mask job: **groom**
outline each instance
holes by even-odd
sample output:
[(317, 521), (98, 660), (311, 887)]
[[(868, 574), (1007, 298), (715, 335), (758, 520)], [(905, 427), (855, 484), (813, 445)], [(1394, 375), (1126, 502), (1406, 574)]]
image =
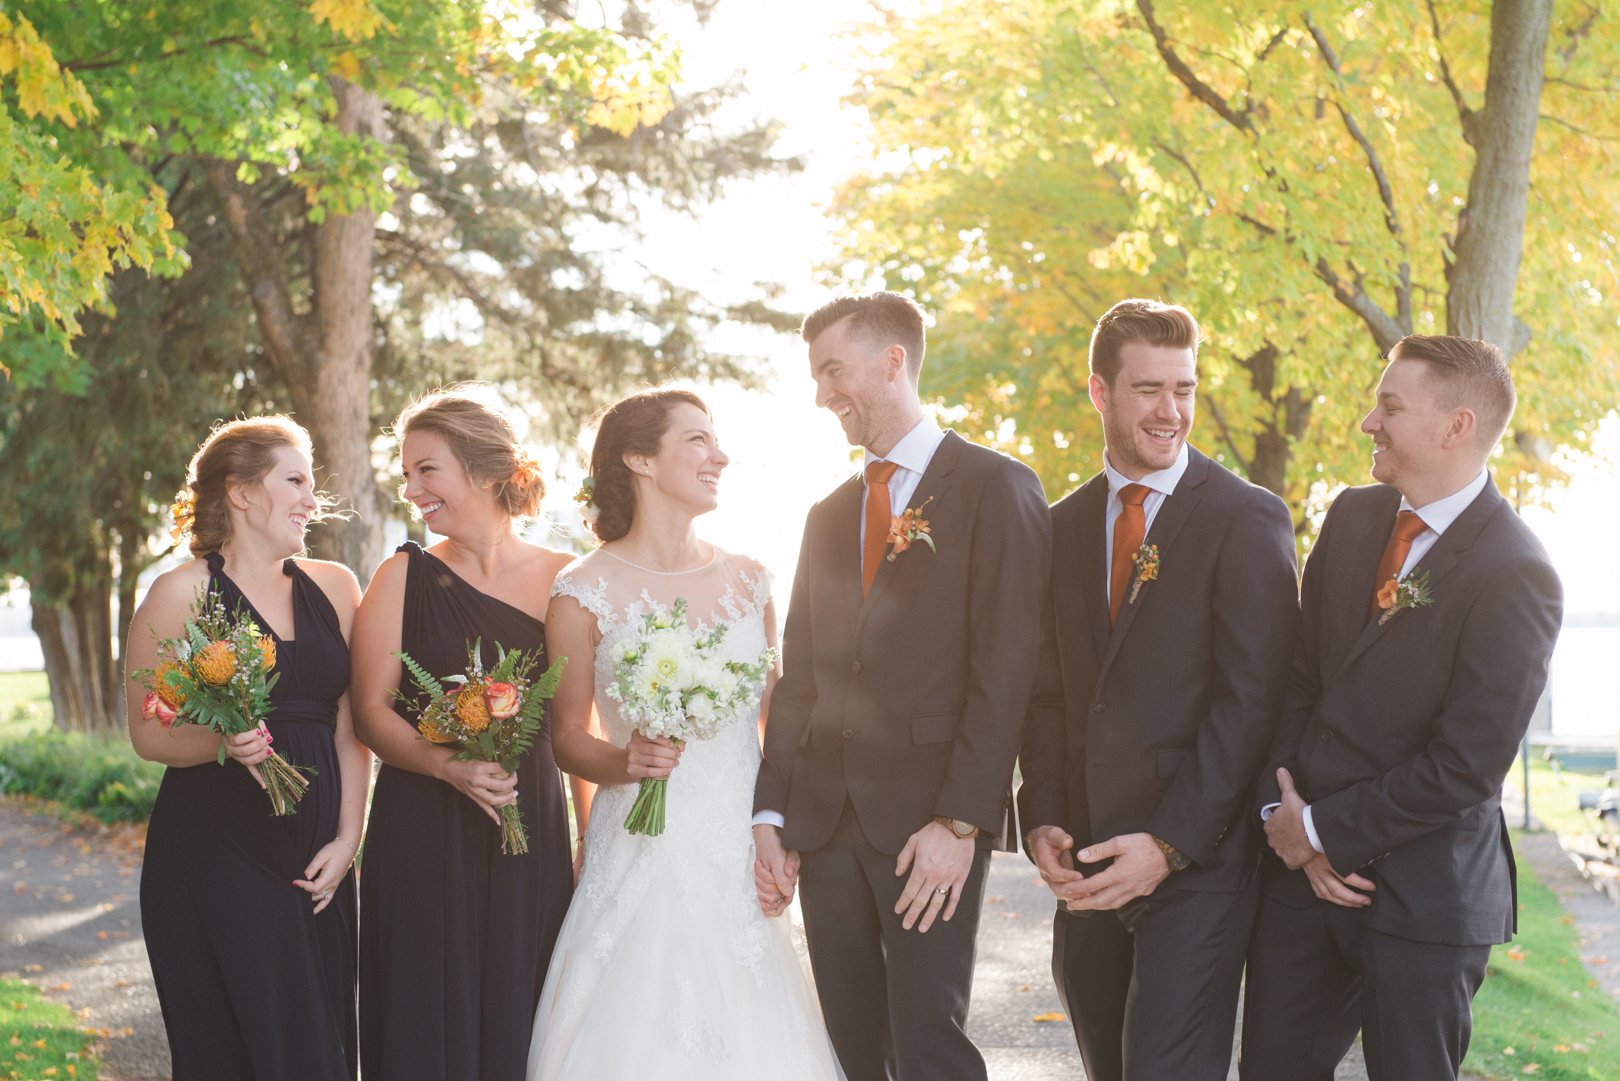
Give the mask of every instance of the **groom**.
[(986, 1065), (964, 1031), (990, 848), (1007, 820), (1013, 767), (1039, 651), (1041, 597), (1050, 557), (1050, 522), (1041, 484), (1029, 467), (938, 428), (924, 413), (916, 390), (926, 344), (922, 311), (903, 295), (883, 292), (835, 300), (807, 317), (803, 328), (820, 405), (836, 414), (850, 443), (864, 448), (864, 469), (812, 508), (807, 519), (784, 635), (784, 675), (773, 692), (755, 798), (756, 878), (767, 913), (781, 912), (802, 872), (804, 915), (810, 955), (830, 1036), (849, 1081), (985, 1081)]

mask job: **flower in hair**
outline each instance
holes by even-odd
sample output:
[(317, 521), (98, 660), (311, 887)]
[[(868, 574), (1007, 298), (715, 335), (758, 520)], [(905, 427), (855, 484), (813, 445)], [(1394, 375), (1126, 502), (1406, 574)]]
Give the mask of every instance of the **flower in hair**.
[(191, 532), (195, 517), (195, 493), (188, 487), (182, 489), (177, 494), (170, 508), (172, 519), (171, 538), (177, 544), (182, 537)]
[(580, 505), (580, 514), (586, 521), (595, 523), (601, 511), (594, 503), (594, 496), (595, 478), (587, 475), (583, 480), (580, 488), (574, 496), (574, 501)]
[(514, 473), (510, 476), (510, 483), (522, 490), (526, 490), (541, 478), (541, 466), (530, 454), (526, 448), (518, 447), (515, 452), (516, 466)]

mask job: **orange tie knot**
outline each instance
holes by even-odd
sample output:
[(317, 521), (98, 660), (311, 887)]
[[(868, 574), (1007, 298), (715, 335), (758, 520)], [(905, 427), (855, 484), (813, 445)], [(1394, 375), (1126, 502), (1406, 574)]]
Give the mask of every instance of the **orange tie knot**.
[(1413, 511), (1401, 511), (1398, 515), (1394, 531), (1394, 538), (1409, 544), (1428, 529), (1428, 525)]
[(865, 477), (868, 484), (887, 484), (899, 467), (895, 462), (879, 460), (874, 460), (866, 466)]
[(1134, 483), (1125, 485), (1120, 491), (1120, 498), (1123, 505), (1130, 506), (1142, 506), (1151, 490), (1148, 486)]

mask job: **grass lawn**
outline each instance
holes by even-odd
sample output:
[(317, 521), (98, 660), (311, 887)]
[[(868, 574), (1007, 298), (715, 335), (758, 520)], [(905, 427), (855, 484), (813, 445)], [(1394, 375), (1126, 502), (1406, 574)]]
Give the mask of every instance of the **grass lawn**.
[(66, 1006), (45, 1000), (37, 987), (20, 979), (0, 979), (0, 1077), (17, 1081), (80, 1079), (91, 1081), (97, 1077), (97, 1063), (88, 1050), (98, 1037), (79, 1028), (73, 1013)]
[[(1598, 988), (1580, 963), (1579, 935), (1553, 893), (1541, 884), (1521, 858), (1519, 862), (1519, 931), (1514, 943), (1493, 948), (1485, 982), (1475, 1000), (1473, 1038), (1465, 1069), (1476, 1074), (1503, 1081), (1530, 1076), (1561, 1081), (1620, 1078), (1620, 1007)], [(1539, 816), (1546, 814), (1535, 806), (1537, 777), (1532, 773), (1532, 811)]]
[(51, 728), (53, 716), (47, 678), (44, 672), (0, 673), (0, 741), (33, 734)]

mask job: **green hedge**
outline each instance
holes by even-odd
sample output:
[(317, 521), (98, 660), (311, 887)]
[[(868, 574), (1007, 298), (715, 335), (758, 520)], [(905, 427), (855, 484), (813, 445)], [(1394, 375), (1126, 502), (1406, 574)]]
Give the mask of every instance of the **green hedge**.
[(85, 811), (107, 823), (144, 821), (149, 817), (165, 767), (139, 759), (125, 739), (100, 740), (53, 731), (0, 743), (0, 794), (25, 794), (58, 801), (71, 808)]

